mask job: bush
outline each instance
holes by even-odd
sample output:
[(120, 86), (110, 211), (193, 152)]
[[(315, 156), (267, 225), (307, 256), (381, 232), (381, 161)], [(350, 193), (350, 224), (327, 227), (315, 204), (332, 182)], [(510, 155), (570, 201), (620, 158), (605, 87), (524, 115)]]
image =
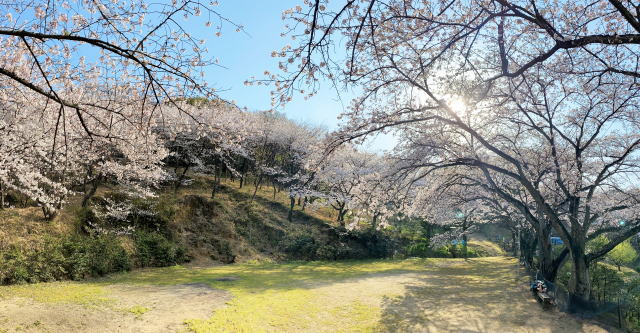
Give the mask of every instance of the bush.
[(63, 252), (67, 259), (67, 270), (69, 277), (75, 280), (93, 276), (100, 276), (114, 272), (127, 271), (131, 269), (131, 260), (125, 249), (123, 248), (118, 239), (112, 236), (104, 235), (95, 237), (84, 237), (76, 236), (66, 240), (63, 244)]
[(316, 241), (311, 235), (305, 234), (291, 234), (284, 238), (280, 245), (284, 252), (288, 254), (292, 259), (311, 260), (316, 259), (317, 252), (320, 245), (316, 243)]
[(185, 261), (185, 249), (168, 240), (165, 236), (157, 232), (139, 231), (135, 233), (134, 238), (136, 250), (136, 262), (139, 267), (158, 267), (169, 266), (181, 263)]
[[(344, 243), (350, 244), (348, 258), (356, 259), (361, 258), (383, 258), (390, 257), (393, 253), (398, 244), (388, 236), (374, 230), (368, 229), (366, 230), (352, 230), (343, 235), (342, 239)], [(355, 246), (354, 242), (360, 246)]]
[(0, 253), (0, 285), (23, 283), (29, 282), (30, 279), (29, 262), (28, 258), (19, 248), (13, 247)]
[(116, 237), (106, 236), (90, 237), (72, 236), (64, 238), (45, 238), (44, 242), (40, 248), (34, 249), (26, 249), (18, 247), (12, 247), (0, 253), (0, 284), (32, 283), (68, 279), (78, 279), (95, 276), (101, 276), (109, 273), (129, 270), (131, 266), (129, 257)]
[(406, 256), (411, 257), (429, 257), (433, 256), (434, 252), (429, 246), (428, 240), (420, 240), (420, 241), (413, 243), (409, 245), (405, 248)]
[(339, 259), (341, 251), (335, 246), (326, 244), (327, 245), (322, 245), (320, 246), (316, 249), (315, 258), (319, 260), (335, 260)]

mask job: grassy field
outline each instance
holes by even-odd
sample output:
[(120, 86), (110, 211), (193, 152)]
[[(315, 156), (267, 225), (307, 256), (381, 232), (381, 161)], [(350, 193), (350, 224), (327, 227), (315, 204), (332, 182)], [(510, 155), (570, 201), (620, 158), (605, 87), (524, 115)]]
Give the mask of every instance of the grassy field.
[(519, 278), (517, 266), (514, 259), (503, 257), (468, 259), (425, 259), (267, 264), (250, 263), (207, 267), (174, 267), (138, 271), (85, 282), (61, 282), (0, 287), (0, 332), (173, 332), (178, 331), (211, 332), (281, 332), (285, 331), (332, 332), (601, 332), (608, 331), (593, 323), (581, 321), (553, 311), (543, 311), (527, 293), (526, 282)]

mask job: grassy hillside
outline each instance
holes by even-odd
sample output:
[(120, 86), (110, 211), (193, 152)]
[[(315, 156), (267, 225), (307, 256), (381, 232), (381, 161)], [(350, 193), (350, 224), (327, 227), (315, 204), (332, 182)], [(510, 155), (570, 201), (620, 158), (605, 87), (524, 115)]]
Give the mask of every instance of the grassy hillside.
[(211, 198), (211, 181), (205, 177), (194, 178), (193, 184), (179, 190), (177, 195), (165, 193), (161, 199), (172, 201), (178, 207), (176, 217), (170, 227), (195, 258), (211, 258), (225, 262), (244, 261), (254, 259), (333, 259), (352, 258), (371, 255), (364, 239), (360, 239), (337, 228), (332, 211), (327, 207), (313, 209), (307, 206), (303, 212), (301, 205), (296, 205), (291, 223), (287, 218), (289, 198), (286, 192), (275, 192), (271, 186), (261, 186), (252, 199), (255, 188), (252, 184), (239, 189), (239, 182), (224, 181), (216, 194), (215, 199)]
[[(53, 221), (45, 221), (38, 207), (16, 208), (0, 211), (0, 284), (77, 279), (136, 268), (169, 266), (187, 261), (203, 265), (215, 262), (230, 263), (254, 261), (326, 260), (383, 258), (395, 255), (416, 256), (421, 254), (407, 252), (409, 243), (391, 230), (380, 232), (369, 230), (348, 231), (341, 228), (335, 220), (336, 214), (330, 207), (295, 204), (292, 221), (287, 220), (290, 201), (287, 193), (266, 185), (259, 187), (254, 196), (255, 187), (250, 182), (241, 188), (238, 181), (224, 179), (212, 198), (213, 178), (201, 175), (190, 175), (190, 183), (175, 191), (170, 185), (155, 198), (142, 199), (130, 197), (121, 189), (105, 186), (100, 188), (91, 200), (90, 209), (80, 208), (80, 197), (73, 198)], [(498, 246), (480, 236), (472, 238), (469, 247), (473, 256), (496, 256), (505, 254)], [(109, 205), (123, 205), (128, 207), (126, 215), (114, 218), (99, 212)], [(457, 256), (447, 247), (437, 250), (426, 250), (421, 252), (442, 257)]]
[[(390, 248), (383, 237), (373, 232), (350, 232), (337, 228), (331, 209), (295, 206), (292, 222), (287, 219), (289, 199), (287, 193), (275, 191), (269, 186), (261, 186), (253, 199), (254, 185), (239, 187), (239, 182), (224, 180), (212, 199), (211, 192), (213, 183), (210, 177), (192, 175), (192, 182), (176, 191), (169, 187), (155, 198), (134, 200), (117, 188), (101, 187), (91, 201), (91, 209), (81, 209), (79, 196), (73, 198), (53, 221), (45, 221), (38, 207), (16, 208), (0, 210), (0, 284), (47, 281), (71, 278), (75, 279), (138, 267), (164, 266), (187, 261), (203, 262), (216, 261), (227, 263), (255, 260), (299, 260), (366, 258), (388, 256)], [(131, 212), (121, 221), (109, 222), (110, 233), (95, 232), (104, 227), (97, 213), (106, 203), (128, 204)]]

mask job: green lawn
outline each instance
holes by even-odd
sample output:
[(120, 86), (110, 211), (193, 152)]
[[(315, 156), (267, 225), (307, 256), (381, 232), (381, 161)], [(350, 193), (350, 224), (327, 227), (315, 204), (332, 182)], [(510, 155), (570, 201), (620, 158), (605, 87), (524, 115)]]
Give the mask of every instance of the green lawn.
[[(552, 312), (542, 311), (526, 292), (526, 282), (519, 279), (515, 260), (503, 257), (469, 259), (424, 259), (268, 264), (241, 264), (199, 268), (175, 267), (139, 271), (86, 282), (64, 282), (4, 287), (0, 288), (0, 332), (27, 331), (67, 332), (80, 331), (112, 331), (125, 328), (140, 331), (253, 332), (305, 331), (310, 332), (362, 332), (413, 331), (436, 332), (462, 331), (487, 332), (604, 332), (598, 326)], [(203, 311), (190, 313), (189, 309), (203, 308)], [(98, 323), (92, 327), (92, 318)]]

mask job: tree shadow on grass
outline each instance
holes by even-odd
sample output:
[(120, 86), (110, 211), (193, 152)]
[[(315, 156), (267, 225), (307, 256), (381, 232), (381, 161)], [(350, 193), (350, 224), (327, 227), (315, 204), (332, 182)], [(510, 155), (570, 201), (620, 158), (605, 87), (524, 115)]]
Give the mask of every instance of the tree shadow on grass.
[(378, 330), (384, 332), (548, 332), (567, 333), (584, 331), (582, 323), (566, 315), (551, 311), (544, 311), (527, 293), (525, 288), (514, 283), (513, 275), (516, 268), (512, 265), (493, 265), (489, 266), (481, 261), (470, 261), (461, 265), (445, 267), (435, 274), (427, 274), (416, 282), (406, 286), (404, 296), (383, 299), (383, 311)]

